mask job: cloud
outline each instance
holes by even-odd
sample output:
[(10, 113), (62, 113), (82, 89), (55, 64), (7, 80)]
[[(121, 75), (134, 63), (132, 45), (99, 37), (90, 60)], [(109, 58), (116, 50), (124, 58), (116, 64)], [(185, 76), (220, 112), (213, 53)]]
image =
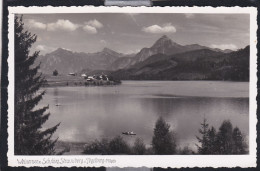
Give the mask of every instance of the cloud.
[(84, 27), (83, 25), (83, 30), (90, 34), (96, 34), (97, 33), (97, 29), (94, 27), (93, 26), (85, 25)]
[(216, 48), (224, 50), (227, 49), (235, 50), (238, 49), (236, 45), (232, 44), (223, 44), (215, 45), (217, 44), (213, 44), (209, 47), (214, 48)]
[(95, 20), (91, 20), (87, 22), (86, 21), (86, 25), (88, 25), (99, 29), (103, 27), (103, 24), (98, 21), (99, 20), (93, 19)]
[(40, 54), (45, 54), (49, 52), (53, 51), (57, 48), (47, 46), (45, 45), (37, 45), (35, 48), (35, 49), (40, 51), (42, 53)]
[(164, 26), (154, 25), (146, 27), (145, 27), (141, 30), (147, 33), (157, 34), (166, 33), (175, 33), (176, 31), (176, 29), (171, 23), (167, 23), (167, 24), (162, 25)]
[(62, 30), (67, 31), (74, 31), (80, 26), (77, 24), (75, 24), (68, 20), (58, 19), (60, 20), (56, 20), (58, 21), (54, 23), (48, 23), (47, 26), (47, 30), (50, 31)]
[(46, 24), (39, 22), (36, 21), (32, 19), (29, 19), (28, 22), (29, 27), (42, 30), (45, 30), (47, 26), (46, 25)]
[(103, 27), (103, 24), (98, 21), (99, 20), (93, 19), (95, 20), (91, 20), (87, 22), (84, 23), (86, 24), (82, 27), (84, 31), (85, 31), (90, 34), (96, 34), (98, 31), (97, 30)]
[(74, 31), (79, 28), (81, 27), (83, 30), (90, 34), (95, 34), (97, 33), (97, 29), (99, 29), (103, 27), (103, 24), (97, 20), (96, 19), (85, 22), (85, 25), (81, 25), (77, 24), (74, 23), (69, 20), (60, 19), (55, 22), (51, 23), (43, 24), (45, 23), (38, 22), (32, 19), (28, 20), (28, 25), (32, 28), (43, 30), (52, 31), (62, 30), (65, 31)]
[(186, 13), (184, 14), (186, 18), (194, 18), (195, 15), (192, 13)]

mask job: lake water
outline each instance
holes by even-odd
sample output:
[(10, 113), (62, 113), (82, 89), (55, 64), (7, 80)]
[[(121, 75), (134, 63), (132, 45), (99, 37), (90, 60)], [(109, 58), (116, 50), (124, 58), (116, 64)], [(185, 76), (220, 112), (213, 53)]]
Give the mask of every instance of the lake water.
[[(205, 115), (210, 125), (218, 129), (223, 120), (230, 119), (233, 125), (239, 127), (246, 137), (249, 133), (249, 82), (243, 82), (200, 81), (123, 81), (121, 85), (110, 87), (58, 87), (46, 88), (46, 94), (40, 104), (49, 104), (49, 110), (51, 115), (44, 127), (49, 127), (61, 122), (59, 127), (54, 136), (63, 141), (78, 142), (88, 142), (96, 139), (107, 138), (112, 138), (118, 135), (122, 135), (121, 132), (126, 131), (133, 131), (138, 135), (134, 136), (123, 136), (132, 145), (136, 137), (141, 137), (148, 147), (151, 143), (155, 122), (159, 116), (163, 116), (167, 122), (177, 134), (179, 146), (184, 146), (188, 145), (195, 150), (196, 136)], [(55, 105), (60, 103), (60, 107)]]

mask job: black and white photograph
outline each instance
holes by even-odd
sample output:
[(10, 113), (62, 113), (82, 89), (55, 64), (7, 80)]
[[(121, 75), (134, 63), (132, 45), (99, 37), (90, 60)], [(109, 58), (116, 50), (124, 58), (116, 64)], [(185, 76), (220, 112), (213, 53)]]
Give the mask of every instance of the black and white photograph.
[[(244, 165), (254, 166), (256, 162), (256, 103), (256, 43), (254, 19), (256, 10), (236, 8), (232, 14), (232, 8), (213, 9), (195, 8), (193, 13), (188, 12), (190, 8), (174, 11), (171, 7), (163, 8), (128, 7), (124, 8), (103, 7), (105, 12), (92, 6), (88, 11), (83, 7), (74, 9), (73, 13), (67, 9), (58, 11), (57, 8), (51, 8), (51, 13), (40, 7), (32, 11), (15, 8), (9, 17), (9, 27), (12, 27), (9, 42), (11, 72), (9, 74), (11, 97), (8, 101), (13, 105), (8, 117), (9, 127), (9, 154), (19, 158), (8, 162), (17, 165), (66, 165), (80, 164), (84, 165), (93, 164), (121, 166), (120, 159), (127, 156), (141, 161), (151, 156), (150, 165), (147, 160), (141, 166), (152, 166), (152, 161), (158, 158), (168, 161), (178, 158), (186, 157), (190, 160), (196, 156), (199, 160), (190, 165), (199, 166), (206, 157), (205, 166), (211, 166), (210, 157), (218, 157), (223, 160), (228, 159), (253, 159)], [(34, 156), (47, 156), (57, 158), (57, 163), (43, 159), (33, 161)], [(100, 161), (105, 157), (112, 161)], [(227, 161), (223, 166), (233, 165)], [(125, 166), (139, 166), (133, 163)], [(74, 155), (80, 159), (71, 159)], [(126, 157), (123, 162), (128, 163)], [(63, 155), (67, 160), (62, 160)]]

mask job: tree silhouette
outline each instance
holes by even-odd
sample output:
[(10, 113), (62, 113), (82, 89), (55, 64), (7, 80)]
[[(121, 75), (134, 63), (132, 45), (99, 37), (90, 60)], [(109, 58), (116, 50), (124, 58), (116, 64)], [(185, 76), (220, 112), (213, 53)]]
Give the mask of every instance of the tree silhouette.
[(232, 136), (233, 131), (233, 127), (230, 121), (225, 119), (220, 127), (218, 132), (216, 141), (217, 151), (220, 154), (232, 154), (233, 139)]
[(107, 139), (103, 139), (100, 141), (96, 140), (88, 144), (84, 147), (84, 151), (81, 153), (86, 154), (97, 154), (106, 155), (110, 154), (109, 145), (109, 141)]
[(57, 76), (58, 75), (58, 71), (55, 69), (53, 72), (53, 76)]
[(133, 149), (135, 155), (136, 154), (141, 155), (145, 154), (146, 150), (145, 145), (142, 139), (140, 138), (136, 138)]
[(206, 119), (204, 119), (203, 123), (201, 124), (202, 128), (198, 130), (202, 136), (197, 138), (201, 145), (200, 146), (196, 144), (198, 148), (198, 153), (201, 154), (245, 154), (248, 152), (247, 149), (247, 144), (244, 139), (244, 137), (238, 127), (237, 127), (233, 129), (232, 123), (228, 120), (224, 120), (220, 127), (218, 132), (216, 132), (216, 128), (212, 127), (208, 130), (208, 125), (206, 121)]
[(234, 128), (232, 136), (233, 140), (233, 154), (245, 154), (246, 152), (246, 147), (247, 149), (246, 145), (247, 146), (245, 142), (244, 143), (244, 138), (239, 128), (237, 127), (235, 128)]
[(51, 113), (45, 113), (48, 108), (48, 106), (36, 109), (35, 108), (42, 98), (46, 91), (39, 91), (45, 82), (45, 79), (38, 72), (40, 65), (33, 67), (34, 61), (39, 56), (39, 51), (34, 52), (30, 56), (30, 49), (32, 45), (36, 40), (38, 36), (33, 35), (29, 32), (24, 30), (24, 24), (21, 17), (15, 16), (15, 117), (15, 127), (14, 131), (15, 139), (15, 155), (45, 155), (54, 154), (55, 152), (54, 146), (57, 139), (53, 141), (51, 138), (53, 134), (56, 130), (59, 124), (55, 125), (54, 127), (43, 130), (42, 126), (48, 119)]
[(130, 149), (129, 145), (125, 142), (121, 136), (118, 136), (114, 138), (109, 142), (109, 148), (112, 154), (128, 154), (130, 153)]
[(208, 125), (207, 121), (204, 117), (203, 123), (201, 123), (201, 128), (199, 130), (200, 135), (201, 133), (201, 137), (196, 136), (197, 139), (201, 145), (197, 145), (196, 143), (196, 145), (198, 148), (198, 153), (201, 154), (208, 154), (209, 152), (209, 128), (208, 130), (209, 124)]
[(216, 133), (217, 135), (216, 130), (214, 127), (211, 127), (208, 132), (209, 144), (208, 150), (209, 154), (215, 154), (216, 152)]
[(152, 140), (152, 144), (155, 154), (172, 154), (176, 153), (176, 145), (174, 137), (173, 132), (170, 131), (170, 125), (166, 123), (164, 119), (161, 117), (160, 116), (156, 123), (154, 130), (154, 135)]

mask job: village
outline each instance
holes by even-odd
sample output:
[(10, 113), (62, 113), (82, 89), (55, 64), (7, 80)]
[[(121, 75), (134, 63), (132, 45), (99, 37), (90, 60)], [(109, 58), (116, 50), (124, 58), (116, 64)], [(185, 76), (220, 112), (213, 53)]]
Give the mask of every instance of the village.
[(55, 72), (54, 71), (52, 75), (45, 75), (45, 77), (47, 81), (46, 87), (61, 86), (109, 86), (121, 84), (121, 81), (119, 80), (115, 80), (107, 75), (103, 74), (105, 73), (91, 75), (85, 74), (87, 73), (80, 74), (73, 72), (66, 74), (55, 74)]

